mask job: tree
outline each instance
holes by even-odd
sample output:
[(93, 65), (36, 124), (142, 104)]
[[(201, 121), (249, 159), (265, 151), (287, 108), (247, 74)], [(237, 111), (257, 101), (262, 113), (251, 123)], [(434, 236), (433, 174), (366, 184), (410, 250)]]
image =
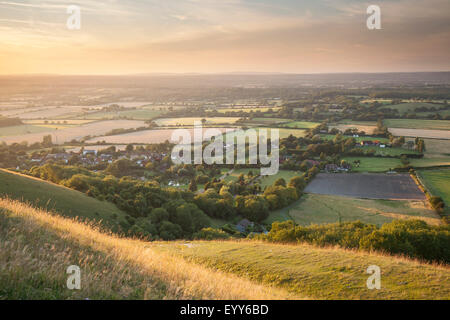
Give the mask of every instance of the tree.
[(125, 150), (127, 150), (125, 151), (129, 153), (132, 152), (134, 150), (134, 146), (131, 144), (129, 144), (127, 145)]
[(51, 147), (53, 145), (52, 140), (52, 136), (50, 135), (46, 135), (43, 137), (43, 141), (42, 143), (43, 147)]
[(286, 187), (286, 182), (284, 178), (279, 178), (274, 182), (274, 186), (281, 186)]
[(188, 189), (188, 190), (192, 192), (196, 192), (198, 189), (197, 183), (196, 183), (195, 179), (192, 179), (189, 184)]

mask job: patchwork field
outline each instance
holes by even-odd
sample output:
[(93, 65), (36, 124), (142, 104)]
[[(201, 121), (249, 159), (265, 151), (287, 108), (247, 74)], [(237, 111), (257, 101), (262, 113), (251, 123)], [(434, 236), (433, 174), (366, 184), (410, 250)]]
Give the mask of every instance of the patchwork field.
[(374, 224), (380, 226), (395, 219), (419, 219), (433, 225), (439, 225), (442, 219), (429, 206), (426, 200), (407, 201), (401, 200), (387, 200), (357, 199), (340, 196), (336, 196), (316, 194), (305, 194), (296, 205), (288, 210), (289, 216), (299, 224), (305, 226), (313, 224), (323, 224), (340, 222), (358, 221)]
[(83, 118), (88, 119), (111, 119), (124, 118), (138, 120), (148, 120), (161, 115), (165, 113), (165, 111), (155, 110), (148, 108), (143, 108), (141, 109), (137, 109), (127, 110), (115, 112), (107, 112), (103, 111), (91, 113), (84, 115)]
[[(146, 130), (123, 134), (110, 136), (102, 136), (90, 139), (85, 142), (90, 143), (96, 143), (103, 142), (113, 144), (130, 144), (128, 143), (146, 144), (161, 143), (167, 140), (171, 141), (171, 137), (175, 130), (182, 130), (180, 129), (156, 129), (154, 130)], [(209, 130), (213, 129), (223, 133), (233, 131), (237, 128), (221, 128), (203, 128), (203, 134)], [(188, 131), (191, 137), (192, 142), (199, 141), (194, 135), (194, 128), (181, 129)]]
[(63, 118), (76, 116), (84, 113), (83, 109), (88, 108), (85, 106), (57, 106), (52, 107), (47, 107), (24, 109), (13, 111), (1, 112), (2, 115), (10, 117), (18, 117), (22, 119), (42, 119)]
[(409, 174), (370, 174), (372, 173), (362, 174), (357, 173), (351, 174), (334, 174), (320, 173), (306, 186), (305, 193), (335, 195), (359, 198), (378, 199), (393, 199), (424, 200), (425, 196), (412, 179)]
[(108, 121), (93, 122), (73, 127), (69, 127), (59, 130), (54, 130), (50, 128), (42, 132), (8, 136), (0, 138), (0, 142), (3, 141), (9, 144), (14, 143), (19, 143), (23, 141), (28, 141), (29, 144), (42, 141), (44, 136), (50, 134), (52, 137), (53, 144), (60, 144), (65, 142), (69, 142), (74, 139), (78, 140), (88, 136), (103, 135), (111, 131), (111, 130), (120, 128), (127, 129), (136, 128), (145, 126), (145, 121), (129, 120), (106, 120)]
[(206, 125), (211, 125), (224, 124), (229, 125), (234, 123), (240, 119), (239, 117), (208, 117), (204, 118), (198, 117), (187, 117), (183, 118), (163, 118), (155, 120), (156, 124), (159, 126), (193, 126), (195, 121), (201, 122), (202, 118), (206, 120)]
[(234, 108), (222, 108), (214, 109), (212, 110), (216, 111), (220, 113), (235, 112), (255, 112), (259, 111), (262, 112), (266, 112), (269, 110), (277, 111), (281, 109), (280, 107), (244, 107), (238, 108), (232, 107)]
[(410, 119), (387, 119), (383, 121), (384, 125), (390, 128), (395, 128), (416, 129), (440, 130), (450, 130), (450, 120), (432, 120)]
[[(281, 139), (286, 138), (291, 135), (295, 136), (296, 137), (302, 137), (306, 135), (306, 130), (300, 129), (275, 128), (254, 128), (248, 130), (254, 130), (258, 135), (260, 132), (260, 130), (267, 130), (267, 134), (270, 138), (272, 130), (278, 130), (280, 140)], [(247, 134), (247, 136), (250, 132), (249, 131), (239, 130), (239, 131), (232, 134), (238, 137)], [(225, 141), (227, 141), (227, 139), (232, 139), (228, 137), (230, 136), (225, 135)]]
[(398, 110), (398, 112), (402, 114), (407, 113), (415, 113), (414, 109), (421, 107), (431, 108), (433, 107), (438, 109), (439, 105), (429, 103), (421, 102), (406, 102), (408, 103), (403, 103), (395, 105), (386, 105), (382, 107), (385, 108), (389, 108)]
[(33, 133), (47, 132), (51, 131), (56, 130), (55, 128), (51, 128), (37, 125), (33, 125), (26, 124), (22, 125), (4, 127), (0, 127), (0, 137), (7, 136), (12, 136), (23, 135)]

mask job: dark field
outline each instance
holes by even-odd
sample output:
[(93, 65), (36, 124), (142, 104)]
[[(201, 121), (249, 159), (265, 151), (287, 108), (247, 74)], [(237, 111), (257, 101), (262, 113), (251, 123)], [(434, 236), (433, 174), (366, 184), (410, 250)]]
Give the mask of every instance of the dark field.
[(425, 195), (421, 191), (409, 175), (410, 174), (331, 174), (321, 173), (306, 187), (305, 192), (309, 193), (322, 194), (374, 199), (397, 199), (420, 200), (425, 199)]

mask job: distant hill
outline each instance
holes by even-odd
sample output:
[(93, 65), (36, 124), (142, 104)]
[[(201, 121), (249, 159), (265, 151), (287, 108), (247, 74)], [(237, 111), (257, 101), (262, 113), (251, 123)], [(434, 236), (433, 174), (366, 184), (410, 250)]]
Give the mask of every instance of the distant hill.
[(126, 214), (120, 210), (113, 204), (109, 202), (97, 200), (82, 193), (56, 184), (10, 171), (0, 169), (0, 197), (7, 197), (26, 202), (43, 209), (48, 210), (55, 211), (67, 217), (74, 217), (87, 218), (91, 220), (102, 220), (106, 226), (115, 227), (121, 222), (125, 220)]
[[(101, 232), (86, 224), (41, 211), (19, 202), (0, 198), (0, 261), (8, 261), (8, 269), (0, 265), (0, 299), (213, 299), (350, 299), (448, 299), (450, 295), (450, 267), (423, 263), (409, 259), (333, 248), (320, 248), (302, 244), (287, 245), (250, 241), (196, 241), (148, 242), (123, 238)], [(67, 290), (65, 286), (67, 275), (65, 271), (69, 265), (77, 265), (81, 268), (82, 280), (80, 290)], [(371, 264), (381, 268), (381, 289), (368, 290), (366, 283), (369, 276), (366, 271)]]

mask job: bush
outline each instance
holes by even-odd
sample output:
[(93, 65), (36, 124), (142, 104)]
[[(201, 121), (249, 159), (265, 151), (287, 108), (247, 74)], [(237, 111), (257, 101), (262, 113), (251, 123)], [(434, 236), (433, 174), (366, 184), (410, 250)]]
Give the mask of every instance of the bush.
[(380, 251), (395, 254), (400, 254), (415, 258), (446, 263), (450, 263), (450, 228), (448, 225), (444, 226), (431, 226), (420, 220), (395, 220), (378, 228), (374, 225), (355, 222), (304, 227), (294, 225), (292, 221), (280, 222), (274, 222), (270, 231), (267, 235), (261, 235), (260, 238), (267, 241), (278, 242), (305, 242), (320, 246), (333, 245), (338, 245), (344, 248), (349, 248), (360, 249), (370, 251)]
[(229, 239), (230, 235), (222, 230), (209, 227), (210, 228), (204, 228), (199, 231), (193, 235), (194, 239), (199, 240), (204, 240), (225, 239)]

